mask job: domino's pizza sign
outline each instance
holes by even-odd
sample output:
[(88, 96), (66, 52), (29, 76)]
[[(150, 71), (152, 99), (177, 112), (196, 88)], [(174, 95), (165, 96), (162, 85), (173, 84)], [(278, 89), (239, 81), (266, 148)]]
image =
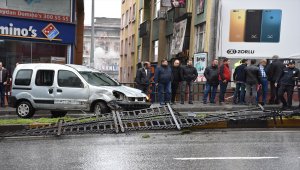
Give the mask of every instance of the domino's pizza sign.
[(42, 31), (45, 36), (51, 41), (60, 34), (59, 33), (59, 32), (55, 26), (51, 23), (47, 25)]
[(51, 22), (35, 20), (17, 18), (9, 17), (0, 17), (0, 38), (7, 39), (14, 39), (16, 40), (21, 39), (27, 41), (36, 41), (47, 42), (51, 41), (53, 43), (70, 44), (74, 44), (75, 42), (76, 33), (75, 28), (75, 24), (67, 23)]

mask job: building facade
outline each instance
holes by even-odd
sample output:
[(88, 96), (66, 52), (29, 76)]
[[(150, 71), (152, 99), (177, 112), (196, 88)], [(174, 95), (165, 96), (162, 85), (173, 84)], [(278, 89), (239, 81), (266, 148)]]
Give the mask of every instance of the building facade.
[[(101, 70), (109, 75), (115, 79), (119, 79), (119, 71), (120, 49), (120, 28), (121, 18), (106, 18), (102, 17), (100, 18), (95, 18), (94, 29), (95, 31), (94, 36), (95, 36), (94, 40), (95, 44), (94, 65), (95, 69)], [(90, 60), (91, 38), (91, 26), (84, 26), (84, 44), (83, 65), (89, 66)]]
[(1, 18), (0, 23), (0, 60), (11, 74), (14, 69), (16, 63), (71, 63), (82, 64), (82, 54), (83, 50), (82, 43), (83, 36), (84, 5), (83, 0), (41, 0), (37, 1), (15, 0), (0, 0), (0, 14)]
[[(125, 61), (130, 60), (130, 65), (125, 65), (129, 62), (121, 62), (120, 66), (125, 74), (121, 82), (133, 82), (136, 72), (137, 66), (141, 66), (142, 61), (150, 61), (153, 65), (160, 64), (160, 61), (165, 58), (171, 62), (175, 59), (180, 59), (184, 65), (188, 59), (193, 59), (195, 54), (202, 53), (206, 53), (208, 57), (207, 60), (209, 65), (212, 59), (215, 58), (216, 52), (217, 12), (218, 0), (187, 0), (181, 1), (159, 0), (138, 0), (136, 8), (137, 8), (136, 16), (139, 17), (139, 23), (135, 22), (127, 27), (134, 26), (138, 29), (131, 29), (126, 32), (126, 25), (124, 33), (127, 35), (130, 30), (137, 31), (135, 38), (134, 56), (121, 52), (121, 57), (125, 58)], [(126, 15), (127, 11), (131, 7), (132, 1), (128, 0), (124, 0), (122, 6), (122, 14), (126, 17), (122, 18), (122, 22), (127, 21)], [(124, 50), (128, 46), (129, 38), (130, 36), (124, 36), (121, 40), (121, 47), (123, 43)], [(126, 73), (133, 76), (126, 77)], [(133, 65), (133, 69), (129, 68)]]
[(120, 82), (126, 83), (129, 82), (133, 82), (135, 75), (136, 70), (138, 61), (138, 56), (142, 50), (137, 47), (140, 45), (141, 41), (140, 41), (138, 32), (140, 21), (139, 10), (141, 10), (140, 5), (141, 0), (122, 0), (121, 13), (121, 25), (120, 52), (120, 72), (119, 70), (120, 75), (119, 78)]

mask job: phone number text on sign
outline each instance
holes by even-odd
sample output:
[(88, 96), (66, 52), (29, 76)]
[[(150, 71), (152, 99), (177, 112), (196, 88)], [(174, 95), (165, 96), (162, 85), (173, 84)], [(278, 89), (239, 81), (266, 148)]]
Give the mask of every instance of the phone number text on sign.
[(50, 14), (42, 13), (32, 12), (16, 10), (6, 9), (0, 8), (0, 15), (5, 16), (19, 17), (22, 18), (35, 19), (51, 21), (62, 22), (71, 22), (70, 18), (69, 16), (65, 16)]

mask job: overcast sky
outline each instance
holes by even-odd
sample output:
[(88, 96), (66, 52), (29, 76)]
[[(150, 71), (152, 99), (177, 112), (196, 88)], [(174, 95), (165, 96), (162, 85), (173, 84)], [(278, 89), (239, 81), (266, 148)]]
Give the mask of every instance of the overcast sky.
[[(94, 0), (95, 4), (95, 17), (102, 17), (117, 18), (121, 18), (121, 0)], [(91, 25), (91, 8), (92, 0), (84, 0), (85, 14), (85, 25)]]

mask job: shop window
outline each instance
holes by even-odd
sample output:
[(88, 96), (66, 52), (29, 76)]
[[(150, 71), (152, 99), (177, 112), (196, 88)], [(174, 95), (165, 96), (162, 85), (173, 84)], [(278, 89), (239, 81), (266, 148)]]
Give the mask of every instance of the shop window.
[(42, 43), (22, 41), (6, 40), (1, 40), (0, 38), (0, 61), (2, 61), (4, 67), (11, 73), (14, 71), (16, 62), (17, 63), (54, 63), (65, 64), (67, 63), (68, 49), (68, 45), (64, 45), (47, 43)]
[(60, 70), (59, 72), (58, 70), (58, 85), (61, 87), (66, 87), (77, 88), (81, 88), (83, 87), (83, 83), (82, 82), (77, 75), (72, 72), (64, 70)]
[(38, 70), (36, 76), (35, 84), (38, 86), (51, 86), (53, 85), (54, 75), (54, 71), (52, 70)]
[(15, 81), (15, 85), (29, 86), (31, 82), (32, 72), (32, 70), (26, 69), (22, 69), (24, 70), (19, 70), (16, 76)]

